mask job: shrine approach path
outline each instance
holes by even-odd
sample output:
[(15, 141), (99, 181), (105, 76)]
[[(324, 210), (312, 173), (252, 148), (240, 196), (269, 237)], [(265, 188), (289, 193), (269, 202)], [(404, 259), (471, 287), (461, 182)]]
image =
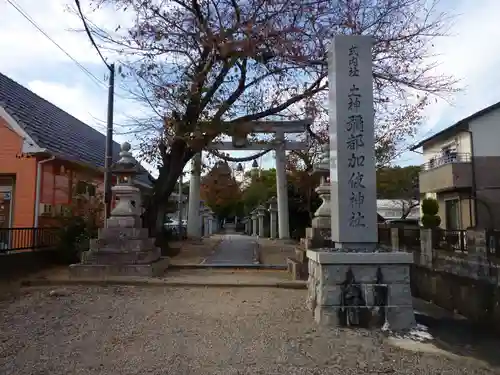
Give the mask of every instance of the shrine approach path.
[(222, 240), (216, 248), (213, 254), (207, 257), (203, 263), (205, 264), (238, 265), (249, 265), (254, 264), (254, 254), (258, 245), (256, 240), (250, 236), (233, 233), (227, 233), (223, 235)]

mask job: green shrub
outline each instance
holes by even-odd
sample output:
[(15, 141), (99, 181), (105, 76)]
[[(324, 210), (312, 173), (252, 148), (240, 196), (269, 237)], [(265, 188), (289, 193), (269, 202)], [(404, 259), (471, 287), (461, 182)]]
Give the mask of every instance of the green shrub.
[(439, 216), (435, 215), (430, 215), (424, 214), (421, 219), (423, 227), (428, 229), (437, 228), (441, 223), (441, 219)]
[(439, 202), (435, 199), (429, 198), (425, 198), (422, 202), (422, 212), (423, 214), (421, 220), (423, 227), (429, 229), (438, 228), (441, 223), (441, 218), (437, 214), (439, 211)]
[(59, 229), (59, 242), (55, 250), (55, 262), (65, 264), (80, 263), (82, 252), (89, 250), (90, 238), (97, 238), (98, 228), (103, 227), (104, 223), (104, 200), (102, 194), (96, 193), (94, 196), (82, 195), (76, 191), (73, 195), (71, 205), (67, 205), (65, 214), (56, 217)]
[(87, 251), (89, 248), (90, 238), (97, 238), (97, 228), (86, 222), (84, 217), (74, 216), (64, 221), (64, 223), (60, 229), (59, 236), (59, 242), (56, 248), (56, 262), (66, 264), (79, 263), (80, 261), (82, 252)]
[(425, 198), (422, 202), (422, 209), (423, 215), (427, 215), (432, 216), (437, 215), (439, 211), (439, 205), (437, 200), (435, 199), (429, 198)]

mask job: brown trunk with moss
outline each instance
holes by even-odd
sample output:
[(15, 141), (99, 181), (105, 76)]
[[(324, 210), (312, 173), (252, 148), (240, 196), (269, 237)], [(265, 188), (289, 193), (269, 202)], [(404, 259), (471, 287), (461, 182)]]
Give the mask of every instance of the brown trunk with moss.
[(179, 139), (173, 143), (168, 153), (164, 148), (161, 150), (162, 156), (163, 164), (159, 169), (159, 175), (153, 184), (153, 191), (148, 202), (145, 214), (145, 225), (149, 230), (150, 237), (156, 237), (156, 246), (163, 248), (168, 248), (167, 238), (163, 235), (164, 221), (167, 210), (169, 199), (182, 172), (185, 165), (192, 157), (195, 153), (190, 149), (184, 141)]

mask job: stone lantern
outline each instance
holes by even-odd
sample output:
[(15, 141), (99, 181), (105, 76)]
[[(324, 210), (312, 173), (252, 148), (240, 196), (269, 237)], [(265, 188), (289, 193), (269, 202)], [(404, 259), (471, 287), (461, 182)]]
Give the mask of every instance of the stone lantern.
[(289, 269), (294, 279), (308, 280), (309, 275), (308, 268), (308, 259), (306, 255), (307, 250), (312, 250), (316, 251), (320, 248), (329, 247), (331, 243), (330, 182), (329, 183), (330, 163), (329, 145), (327, 144), (322, 147), (322, 152), (318, 161), (315, 165), (312, 173), (320, 175), (321, 180), (319, 185), (315, 190), (321, 199), (322, 203), (315, 213), (310, 228), (306, 228), (306, 234), (303, 240), (304, 248), (296, 248), (295, 258), (290, 260)]
[(257, 230), (257, 222), (258, 218), (256, 209), (255, 209), (249, 214), (251, 214), (252, 228), (252, 234), (253, 236), (257, 236), (258, 235)]
[(210, 236), (213, 234), (214, 228), (214, 212), (209, 208), (207, 213), (208, 231), (208, 236)]
[(277, 206), (277, 201), (276, 197), (273, 196), (269, 201), (269, 206), (268, 210), (270, 214), (270, 238), (272, 239), (276, 239), (277, 237), (277, 215), (278, 211)]
[(260, 237), (264, 237), (265, 233), (264, 226), (264, 222), (266, 209), (263, 205), (259, 205), (256, 209), (257, 213), (258, 223), (258, 236)]
[(245, 216), (243, 220), (245, 227), (244, 233), (247, 235), (251, 235), (251, 220), (250, 216)]
[(99, 230), (97, 239), (90, 240), (89, 250), (82, 254), (81, 263), (70, 265), (70, 277), (96, 277), (119, 276), (157, 276), (162, 274), (168, 266), (168, 258), (161, 257), (161, 250), (155, 246), (155, 238), (148, 238), (148, 228), (141, 228), (140, 217), (141, 210), (140, 197), (140, 190), (133, 185), (133, 178), (140, 172), (139, 166), (130, 152), (131, 144), (125, 143), (121, 146), (120, 159), (113, 165), (112, 169), (118, 180), (117, 185), (111, 189), (118, 202), (105, 223), (105, 227)]
[(140, 189), (133, 185), (134, 177), (140, 173), (138, 165), (130, 152), (131, 145), (126, 142), (121, 146), (120, 160), (112, 166), (112, 172), (117, 178), (117, 184), (111, 189), (117, 203), (111, 213), (110, 218), (106, 220), (106, 227), (140, 227), (141, 201)]
[(322, 201), (322, 203), (316, 211), (314, 215), (315, 216), (312, 223), (313, 228), (331, 229), (331, 208), (330, 183), (329, 179), (330, 171), (330, 154), (329, 145), (327, 144), (322, 146), (322, 151), (318, 163), (314, 166), (313, 173), (320, 175), (320, 184), (315, 190)]
[(203, 204), (205, 203), (201, 201), (200, 206), (200, 216), (202, 231), (202, 236), (208, 236), (208, 216), (209, 208)]

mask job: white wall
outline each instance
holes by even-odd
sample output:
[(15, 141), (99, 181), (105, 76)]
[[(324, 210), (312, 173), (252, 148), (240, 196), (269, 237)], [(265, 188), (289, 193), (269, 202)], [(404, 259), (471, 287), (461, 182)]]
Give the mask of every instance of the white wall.
[(500, 156), (500, 108), (471, 121), (469, 124), (469, 129), (473, 132), (474, 156)]

